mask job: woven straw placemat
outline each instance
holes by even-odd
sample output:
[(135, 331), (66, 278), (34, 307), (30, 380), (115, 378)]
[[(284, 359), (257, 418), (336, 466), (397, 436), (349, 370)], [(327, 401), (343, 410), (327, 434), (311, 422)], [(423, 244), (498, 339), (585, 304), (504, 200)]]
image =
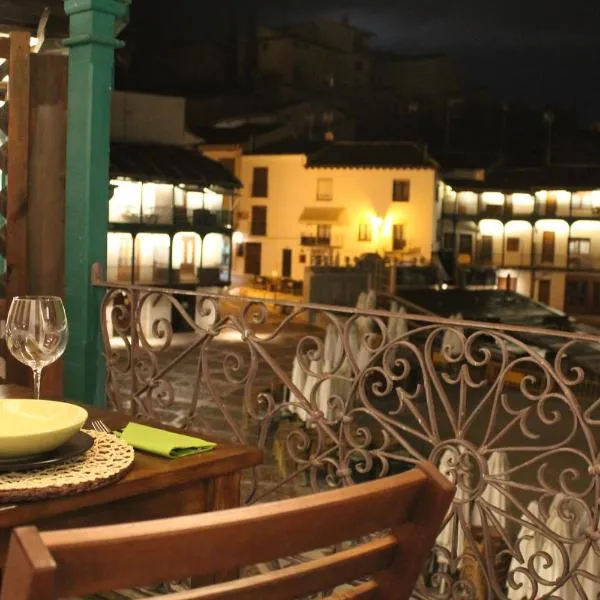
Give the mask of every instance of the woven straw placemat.
[(126, 474), (133, 465), (134, 449), (115, 435), (85, 430), (94, 440), (94, 445), (85, 454), (68, 460), (55, 466), (23, 472), (0, 473), (0, 503), (31, 501), (47, 498), (70, 495), (90, 491), (116, 481)]

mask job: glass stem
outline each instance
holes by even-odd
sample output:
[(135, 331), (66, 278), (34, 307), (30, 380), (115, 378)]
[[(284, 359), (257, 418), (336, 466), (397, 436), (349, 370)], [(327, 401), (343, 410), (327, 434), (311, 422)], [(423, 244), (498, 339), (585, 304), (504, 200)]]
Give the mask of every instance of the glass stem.
[(40, 400), (40, 389), (42, 368), (32, 368), (33, 374), (33, 381), (35, 398)]

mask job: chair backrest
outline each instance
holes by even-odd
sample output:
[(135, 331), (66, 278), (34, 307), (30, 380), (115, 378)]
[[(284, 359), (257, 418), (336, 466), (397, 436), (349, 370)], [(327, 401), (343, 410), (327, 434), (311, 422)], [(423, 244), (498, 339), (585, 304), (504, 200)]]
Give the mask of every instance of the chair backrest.
[(197, 576), (236, 571), (241, 567), (273, 560), (382, 532), (380, 536), (314, 560), (267, 573), (176, 594), (176, 600), (281, 600), (333, 589), (338, 585), (371, 576), (370, 580), (346, 594), (344, 598), (377, 598), (399, 600), (409, 598), (433, 545), (454, 494), (454, 487), (428, 462), (406, 473), (341, 489), (300, 498), (205, 514), (109, 526), (42, 532), (33, 527), (16, 528), (12, 533), (0, 596), (0, 600), (51, 600)]

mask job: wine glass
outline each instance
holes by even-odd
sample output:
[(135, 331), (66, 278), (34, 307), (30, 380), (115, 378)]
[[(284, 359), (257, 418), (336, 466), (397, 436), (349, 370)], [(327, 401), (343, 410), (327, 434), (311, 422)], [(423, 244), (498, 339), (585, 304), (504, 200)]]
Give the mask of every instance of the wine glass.
[(12, 355), (19, 361), (27, 365), (32, 369), (35, 396), (38, 400), (40, 396), (40, 385), (42, 369), (57, 360), (64, 352), (68, 338), (68, 325), (65, 311), (61, 298), (53, 296), (23, 296), (13, 298), (11, 303), (6, 322), (5, 333), (7, 345)]

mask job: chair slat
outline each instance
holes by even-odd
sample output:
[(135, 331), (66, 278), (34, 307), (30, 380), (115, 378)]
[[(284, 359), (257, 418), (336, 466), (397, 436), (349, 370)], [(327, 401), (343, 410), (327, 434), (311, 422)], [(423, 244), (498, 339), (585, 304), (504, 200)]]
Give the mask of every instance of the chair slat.
[[(42, 533), (42, 538), (61, 567), (58, 576), (58, 587), (61, 595), (80, 595), (90, 592), (100, 575), (108, 590), (231, 570), (236, 568), (277, 559), (367, 535), (406, 521), (412, 515), (414, 503), (428, 479), (422, 471), (415, 469), (405, 474), (347, 488), (300, 498), (250, 507), (192, 516), (90, 529)], [(148, 581), (150, 573), (154, 581)]]
[(333, 589), (339, 584), (370, 576), (368, 582), (331, 598), (330, 600), (407, 600), (412, 592), (454, 495), (454, 487), (428, 462), (405, 474), (313, 496), (208, 514), (121, 525), (40, 533), (33, 527), (18, 528), (12, 534), (0, 600), (54, 600), (58, 597), (85, 595), (190, 576), (207, 576), (205, 580), (214, 581), (212, 574), (232, 571), (236, 568), (320, 548), (388, 529), (391, 533), (344, 551), (273, 572), (168, 596), (165, 600), (285, 600)]
[(6, 574), (2, 581), (1, 598), (11, 600), (54, 600), (56, 563), (41, 539), (39, 531), (34, 527), (24, 527), (15, 531), (11, 537), (7, 559), (4, 569)]
[(259, 575), (167, 596), (164, 600), (289, 600), (335, 587), (369, 575), (387, 567), (391, 562), (397, 539), (389, 535), (358, 546), (304, 563)]

